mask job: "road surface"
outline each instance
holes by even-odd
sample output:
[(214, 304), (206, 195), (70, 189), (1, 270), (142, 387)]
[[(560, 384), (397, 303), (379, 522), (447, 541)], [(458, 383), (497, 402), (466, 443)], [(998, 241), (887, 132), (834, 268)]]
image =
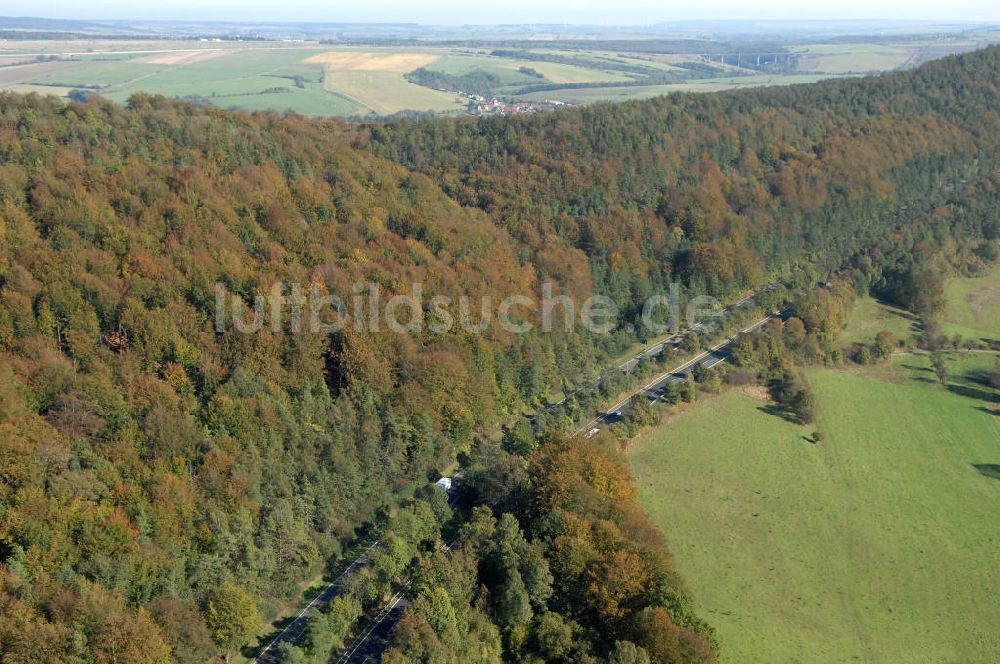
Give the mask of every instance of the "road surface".
[(700, 364), (709, 370), (727, 359), (731, 353), (733, 343), (740, 335), (750, 333), (758, 329), (771, 320), (788, 318), (787, 310), (776, 314), (766, 316), (744, 328), (738, 333), (724, 340), (712, 348), (701, 353), (683, 364), (652, 379), (641, 388), (633, 392), (601, 414), (575, 431), (574, 435), (588, 434), (595, 429), (599, 429), (622, 419), (628, 414), (633, 397), (643, 395), (652, 403), (658, 400), (663, 394), (668, 383), (679, 383), (685, 381), (687, 374)]
[[(366, 548), (332, 581), (315, 597), (302, 610), (281, 632), (271, 640), (254, 660), (252, 664), (276, 664), (280, 662), (280, 646), (284, 641), (298, 646), (307, 632), (309, 616), (322, 609), (338, 596), (347, 590), (352, 575), (358, 570), (368, 564), (369, 555), (381, 542), (377, 540)], [(387, 643), (388, 635), (402, 611), (409, 603), (402, 596), (399, 601), (383, 610), (376, 618), (366, 637), (377, 639), (381, 634), (380, 630), (384, 631), (383, 640)], [(456, 481), (452, 489), (448, 491), (448, 501), (453, 507), (460, 494), (460, 482), (463, 476), (459, 473), (451, 478)], [(445, 546), (443, 550), (448, 551), (455, 542)], [(360, 647), (358, 654), (366, 649)], [(364, 659), (352, 661), (365, 661)]]
[[(408, 585), (396, 593), (374, 618), (372, 624), (353, 641), (347, 645), (343, 654), (335, 660), (337, 664), (376, 664), (380, 661), (382, 653), (391, 645), (391, 634), (392, 630), (401, 617), (404, 611), (411, 603), (407, 597), (412, 584)], [(458, 538), (442, 546), (441, 551), (448, 553), (458, 542)]]
[(377, 540), (368, 547), (342, 572), (317, 595), (306, 606), (278, 635), (271, 640), (253, 661), (256, 664), (277, 664), (281, 661), (280, 656), (280, 644), (286, 641), (296, 646), (305, 634), (308, 627), (308, 617), (316, 611), (321, 609), (347, 589), (350, 578), (353, 572), (367, 564), (369, 554), (380, 542)]
[[(646, 347), (643, 351), (615, 367), (617, 369), (627, 373), (632, 371), (643, 359), (656, 357), (668, 348), (675, 349), (679, 347), (678, 343), (673, 343), (672, 339), (703, 331), (710, 325), (712, 321), (702, 321), (688, 328), (665, 337)], [(776, 283), (765, 286), (757, 291), (752, 292), (733, 302), (717, 312), (718, 316), (723, 316), (749, 302), (758, 295), (777, 287)], [(580, 387), (566, 395), (558, 401), (548, 405), (544, 409), (551, 412), (559, 408), (569, 399), (583, 391), (594, 387), (599, 383), (599, 379), (593, 383)]]
[(411, 602), (407, 599), (408, 587), (396, 593), (375, 617), (373, 623), (353, 642), (348, 646), (343, 654), (336, 660), (337, 664), (374, 664), (380, 661), (382, 653), (389, 647), (392, 630), (401, 617), (405, 609)]
[[(667, 382), (680, 382), (699, 363), (710, 369), (729, 357), (732, 343), (739, 335), (752, 332), (774, 318), (787, 318), (786, 311), (775, 315), (765, 316), (719, 344), (670, 371), (658, 376), (627, 398), (610, 409), (609, 414), (620, 410), (621, 416), (614, 417), (604, 414), (588, 423), (573, 435), (580, 434), (616, 421), (627, 414), (631, 398), (637, 394), (646, 394), (652, 402), (659, 398)], [(340, 658), (336, 660), (337, 664), (377, 664), (383, 652), (389, 647), (392, 630), (408, 604), (404, 588), (384, 606), (372, 624), (350, 644)], [(624, 371), (630, 371), (643, 356), (652, 357), (662, 352), (672, 337), (659, 341), (628, 361), (617, 367)], [(752, 293), (722, 310), (729, 311), (749, 301), (757, 293)], [(680, 334), (699, 331), (703, 324), (698, 324)], [(453, 547), (454, 542), (444, 547), (446, 551)]]

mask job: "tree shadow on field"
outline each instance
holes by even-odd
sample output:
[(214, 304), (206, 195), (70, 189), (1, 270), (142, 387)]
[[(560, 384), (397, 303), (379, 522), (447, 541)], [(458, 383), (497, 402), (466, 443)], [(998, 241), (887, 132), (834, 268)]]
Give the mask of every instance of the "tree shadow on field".
[(963, 396), (991, 403), (997, 402), (997, 395), (991, 391), (987, 391), (979, 388), (968, 385), (964, 385), (951, 383), (947, 385), (947, 389), (951, 392)]
[(981, 474), (991, 479), (1000, 480), (1000, 464), (987, 464), (973, 463), (972, 466), (975, 469)]
[(778, 417), (790, 423), (797, 425), (801, 423), (791, 411), (777, 404), (770, 404), (763, 406), (759, 406), (758, 410), (766, 414)]
[(966, 373), (964, 377), (966, 381), (987, 389), (992, 390), (992, 386), (989, 372), (985, 370), (976, 370)]
[(923, 366), (919, 366), (911, 364), (901, 364), (902, 368), (910, 370), (916, 372), (933, 373), (932, 369), (928, 367)]

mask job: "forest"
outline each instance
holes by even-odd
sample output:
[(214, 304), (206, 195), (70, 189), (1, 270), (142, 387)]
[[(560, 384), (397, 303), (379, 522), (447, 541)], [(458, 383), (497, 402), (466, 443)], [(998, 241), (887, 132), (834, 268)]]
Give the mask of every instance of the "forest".
[[(611, 451), (549, 433), (514, 455), (483, 442), (558, 392), (588, 379), (637, 338), (642, 302), (679, 282), (687, 296), (710, 293), (723, 301), (776, 279), (849, 281), (857, 289), (877, 291), (934, 320), (934, 279), (990, 257), (999, 230), (1000, 47), (928, 63), (914, 71), (810, 85), (704, 95), (679, 95), (530, 116), (356, 124), (271, 113), (240, 114), (139, 94), (122, 107), (96, 97), (68, 103), (34, 95), (0, 94), (0, 651), (9, 662), (204, 662), (250, 646), (257, 627), (333, 561), (365, 523), (382, 519), (459, 457), (471, 460), (477, 502), (454, 560), (415, 555), (434, 535), (410, 536), (419, 595), (385, 661), (466, 661), (458, 648), (475, 634), (485, 661), (697, 662), (715, 659), (711, 628), (692, 613), (665, 544), (636, 507), (627, 472)], [(375, 283), (389, 296), (420, 282), (450, 297), (536, 293), (545, 281), (580, 301), (597, 292), (613, 298), (621, 312), (615, 333), (597, 336), (581, 328), (514, 334), (492, 325), (481, 335), (456, 330), (399, 334), (346, 327), (329, 336), (267, 325), (254, 335), (214, 329), (216, 283), (249, 301), (278, 282), (314, 285), (323, 292), (350, 294), (353, 283)], [(823, 353), (823, 317), (800, 316)]]

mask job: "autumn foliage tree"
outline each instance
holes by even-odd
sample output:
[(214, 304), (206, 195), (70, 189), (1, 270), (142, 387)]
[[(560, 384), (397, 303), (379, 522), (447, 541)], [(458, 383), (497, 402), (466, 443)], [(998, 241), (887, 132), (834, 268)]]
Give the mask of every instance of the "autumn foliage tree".
[[(870, 290), (911, 308), (933, 326), (940, 310), (941, 274), (987, 265), (1000, 235), (997, 175), (999, 49), (993, 48), (874, 78), (714, 95), (681, 95), (518, 118), (353, 124), (266, 112), (248, 116), (138, 93), (124, 107), (90, 96), (81, 102), (0, 92), (0, 603), (0, 646), (6, 659), (34, 661), (119, 661), (141, 651), (150, 659), (204, 660), (208, 630), (219, 652), (245, 645), (257, 612), (297, 597), (301, 580), (317, 575), (361, 524), (389, 512), (411, 488), (553, 393), (589, 383), (604, 363), (634, 343), (645, 300), (680, 283), (684, 295), (736, 296), (784, 274), (844, 268), (846, 275), (792, 303), (806, 333), (764, 329), (747, 357), (770, 369), (788, 345), (821, 360), (832, 356), (851, 292)], [(627, 641), (652, 657), (708, 658), (699, 645), (709, 632), (682, 604), (662, 544), (638, 513), (624, 467), (590, 446), (547, 445), (537, 450), (516, 426), (507, 443), (530, 458), (497, 455), (475, 474), (484, 503), (515, 514), (523, 545), (507, 520), (471, 539), (491, 563), (458, 573), (475, 589), (455, 608), (455, 630), (428, 615), (443, 608), (431, 585), (422, 611), (407, 617), (411, 645), (432, 634), (442, 648), (418, 658), (494, 662), (503, 652), (568, 658), (603, 657)], [(556, 294), (608, 296), (618, 308), (612, 335), (593, 334), (580, 325), (515, 335), (494, 324), (475, 332), (425, 329), (403, 334), (346, 326), (333, 334), (306, 332), (252, 305), (278, 282), (350, 298), (357, 283), (386, 299), (410, 293), (417, 282), (454, 302), (536, 293), (549, 280)], [(430, 504), (393, 526), (415, 551), (432, 549), (438, 536)], [(355, 599), (375, 604), (402, 561), (392, 549)], [(216, 284), (224, 289), (254, 334), (216, 327)], [(647, 577), (656, 591), (644, 599), (633, 591)], [(643, 657), (623, 645), (621, 657)], [(545, 432), (566, 423), (551, 417)]]

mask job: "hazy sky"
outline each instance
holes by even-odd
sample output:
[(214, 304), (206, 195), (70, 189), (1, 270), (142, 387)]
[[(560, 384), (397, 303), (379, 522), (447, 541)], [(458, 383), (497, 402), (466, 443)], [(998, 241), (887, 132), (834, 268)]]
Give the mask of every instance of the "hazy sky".
[(0, 5), (0, 15), (63, 18), (220, 20), (414, 22), (428, 24), (486, 24), (548, 22), (581, 24), (640, 25), (673, 20), (706, 19), (850, 19), (963, 20), (1000, 21), (1000, 0), (826, 0), (819, 2), (804, 0), (707, 0), (700, 2), (671, 2), (667, 0), (431, 0), (194, 0), (98, 0), (90, 3), (77, 0), (4, 0)]

